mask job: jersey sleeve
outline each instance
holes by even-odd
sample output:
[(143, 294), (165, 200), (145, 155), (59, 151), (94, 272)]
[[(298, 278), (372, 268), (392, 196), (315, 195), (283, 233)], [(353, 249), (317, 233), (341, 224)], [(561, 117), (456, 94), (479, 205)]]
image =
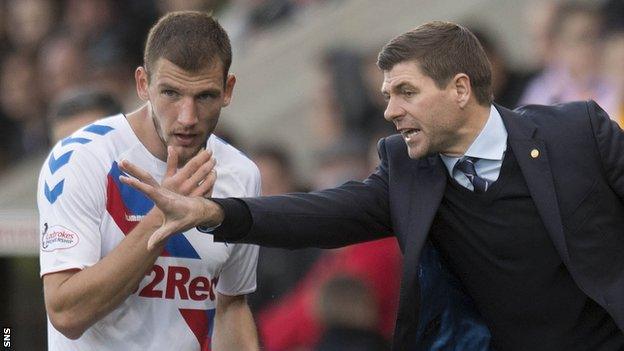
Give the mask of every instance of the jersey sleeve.
[[(217, 291), (222, 294), (232, 296), (253, 293), (256, 289), (256, 274), (259, 249), (258, 245), (242, 244), (228, 244), (234, 246), (228, 259), (222, 268), (217, 286)], [(257, 167), (253, 164), (253, 171), (249, 181), (245, 184), (246, 192), (245, 196), (260, 196), (261, 190), (260, 174)]]
[(101, 223), (102, 213), (105, 201), (105, 189), (102, 174), (98, 175), (99, 166), (97, 157), (84, 148), (73, 149), (57, 145), (50, 154), (43, 166), (39, 177), (37, 198), (40, 226), (40, 275), (72, 269), (83, 269), (98, 262), (101, 256), (101, 240), (99, 228)]

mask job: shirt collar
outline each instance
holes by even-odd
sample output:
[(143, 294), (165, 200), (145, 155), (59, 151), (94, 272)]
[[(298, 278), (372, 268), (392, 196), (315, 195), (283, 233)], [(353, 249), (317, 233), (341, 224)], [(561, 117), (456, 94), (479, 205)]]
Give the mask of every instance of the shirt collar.
[(501, 115), (495, 107), (491, 105), (490, 113), (487, 121), (485, 125), (463, 156), (457, 157), (448, 156), (439, 154), (448, 171), (451, 175), (456, 162), (462, 157), (467, 156), (496, 161), (502, 161), (507, 147), (507, 132), (502, 120)]

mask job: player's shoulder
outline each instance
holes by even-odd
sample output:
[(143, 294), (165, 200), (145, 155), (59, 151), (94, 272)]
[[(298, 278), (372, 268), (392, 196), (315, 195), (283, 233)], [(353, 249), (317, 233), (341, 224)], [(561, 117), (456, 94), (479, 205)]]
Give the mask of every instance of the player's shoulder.
[(52, 149), (53, 152), (64, 150), (69, 150), (79, 152), (93, 153), (99, 156), (107, 151), (106, 145), (114, 145), (118, 143), (116, 137), (127, 132), (128, 126), (123, 114), (116, 115), (100, 119), (88, 125), (81, 128), (73, 133), (69, 136), (59, 141)]
[(67, 137), (57, 142), (51, 150), (42, 167), (42, 172), (50, 175), (54, 175), (58, 173), (75, 173), (76, 168), (80, 168), (85, 170), (96, 171), (100, 166), (108, 164), (123, 147), (120, 141), (124, 138), (116, 138), (121, 133), (127, 133), (128, 126), (123, 124), (126, 123), (124, 115), (120, 114), (98, 120), (78, 130)]
[(210, 137), (208, 143), (219, 166), (228, 170), (233, 171), (240, 175), (254, 177), (259, 173), (258, 167), (256, 165), (247, 155), (221, 138), (213, 134)]

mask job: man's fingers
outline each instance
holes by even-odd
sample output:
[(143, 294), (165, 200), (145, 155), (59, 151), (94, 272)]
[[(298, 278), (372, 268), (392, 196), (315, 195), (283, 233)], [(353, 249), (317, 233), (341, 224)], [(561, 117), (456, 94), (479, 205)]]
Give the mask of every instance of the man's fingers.
[(179, 175), (185, 179), (190, 179), (194, 173), (211, 158), (212, 154), (211, 150), (202, 150), (187, 162), (178, 172)]
[(205, 181), (206, 178), (213, 169), (216, 164), (216, 160), (211, 157), (208, 161), (201, 166), (187, 181), (193, 186), (192, 190), (200, 183)]
[(152, 186), (158, 186), (158, 182), (147, 172), (141, 168), (135, 165), (127, 160), (122, 160), (119, 164), (119, 168), (124, 172), (136, 178), (142, 182)]
[(130, 186), (142, 192), (148, 197), (154, 201), (155, 201), (154, 197), (156, 196), (156, 191), (154, 187), (148, 184), (144, 183), (137, 179), (121, 175), (119, 178), (121, 182)]
[(167, 149), (167, 164), (166, 177), (171, 177), (176, 173), (178, 162), (178, 155), (174, 148), (172, 146), (168, 146)]
[(201, 184), (195, 189), (191, 192), (190, 196), (210, 197), (212, 195), (212, 191), (217, 178), (217, 174), (216, 170), (212, 169)]

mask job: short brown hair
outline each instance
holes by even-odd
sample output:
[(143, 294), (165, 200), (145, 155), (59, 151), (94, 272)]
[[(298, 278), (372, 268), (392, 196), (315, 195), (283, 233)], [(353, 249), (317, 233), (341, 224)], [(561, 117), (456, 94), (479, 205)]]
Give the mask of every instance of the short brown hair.
[(429, 22), (396, 37), (384, 46), (378, 56), (377, 66), (382, 70), (389, 72), (396, 64), (411, 61), (417, 62), (424, 74), (434, 80), (439, 89), (443, 89), (456, 74), (461, 73), (468, 75), (476, 99), (480, 105), (489, 105), (492, 101), (491, 65), (478, 39), (466, 28), (450, 22), (435, 21)]
[(230, 41), (228, 35), (220, 25), (209, 13), (196, 11), (179, 11), (169, 13), (161, 18), (149, 31), (144, 51), (144, 65), (149, 77), (154, 65), (158, 59), (165, 58), (184, 70), (193, 72), (212, 64), (216, 63), (215, 58), (219, 59), (223, 65), (225, 83), (232, 59), (232, 54)]

